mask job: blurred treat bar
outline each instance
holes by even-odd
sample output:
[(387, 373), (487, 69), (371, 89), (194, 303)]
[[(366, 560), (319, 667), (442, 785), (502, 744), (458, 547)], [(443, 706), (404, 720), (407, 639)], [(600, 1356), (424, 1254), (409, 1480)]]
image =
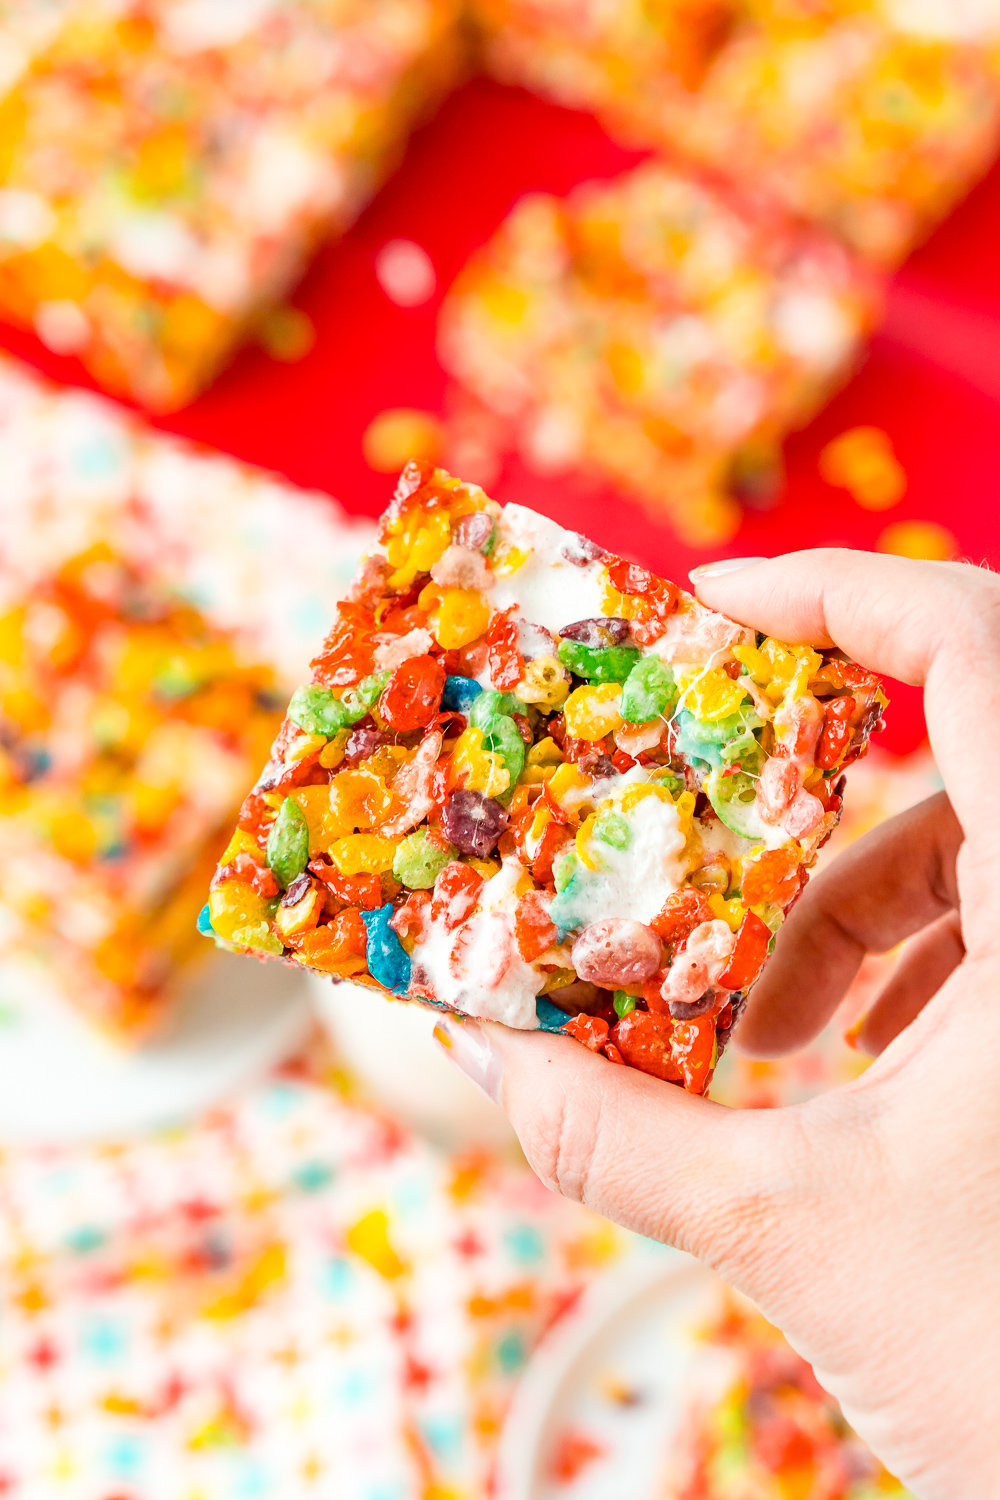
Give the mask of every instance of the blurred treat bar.
[(595, 111), (612, 132), (632, 144), (688, 156), (773, 196), (777, 205), (827, 225), (879, 264), (892, 265), (941, 219), (989, 166), (1000, 139), (1000, 8), (991, 0), (720, 0), (606, 6), (595, 0), (473, 0), (487, 64), (502, 79), (527, 85), (568, 105)]
[(0, 769), (0, 925), (5, 945), (43, 957), (59, 990), (107, 1031), (125, 1037), (141, 1033), (161, 1015), (178, 967), (194, 947), (199, 897), (240, 799), (281, 717), (274, 709), (306, 665), (309, 641), (370, 535), (370, 524), (350, 522), (329, 499), (302, 493), (231, 461), (152, 434), (99, 397), (56, 391), (8, 362), (0, 363)]
[(737, 0), (623, 0), (617, 5), (601, 0), (469, 0), (489, 69), (503, 81), (525, 85), (570, 107), (592, 110), (625, 126), (643, 121), (654, 130), (667, 97), (696, 87), (733, 20)]
[(791, 1349), (784, 1337), (747, 1302), (729, 1293), (719, 1314), (701, 1334), (705, 1347), (705, 1371), (717, 1361), (729, 1376), (719, 1396), (696, 1399), (682, 1427), (683, 1436), (673, 1442), (660, 1500), (758, 1500), (767, 1495), (793, 1500), (907, 1500), (908, 1492), (890, 1475), (847, 1423), (837, 1402), (820, 1385), (810, 1365)]
[(457, 72), (456, 0), (115, 0), (21, 0), (0, 10), (0, 313), (33, 329), (56, 352), (77, 354), (104, 388), (162, 410), (187, 402), (212, 375), (251, 323), (288, 289), (321, 236), (347, 226), (392, 165), (415, 122), (452, 82)]
[(875, 264), (893, 266), (942, 219), (992, 163), (1000, 136), (1000, 58), (986, 46), (894, 29), (870, 14), (856, 14), (836, 22), (746, 26), (722, 48), (690, 106), (677, 117), (674, 140), (696, 159), (720, 167), (738, 161), (740, 174), (788, 210), (826, 225)]
[(848, 373), (877, 311), (877, 294), (869, 274), (831, 237), (777, 217), (769, 207), (663, 165), (647, 164), (609, 183), (585, 185), (564, 199), (538, 196), (521, 201), (482, 252), (461, 273), (442, 312), (441, 357), (459, 381), (497, 420), (497, 442), (515, 441), (533, 467), (545, 471), (581, 466), (615, 482), (673, 523), (693, 543), (725, 536), (737, 494), (748, 494), (771, 482), (782, 436), (804, 422)]
[(274, 725), (271, 670), (243, 662), (233, 641), (182, 600), (149, 587), (142, 576), (101, 544), (69, 561), (0, 615), (0, 714), (3, 720), (0, 771), (0, 903), (24, 925), (20, 936), (31, 945), (37, 938), (87, 1014), (113, 1032), (131, 1034), (151, 1020), (169, 973), (193, 945), (192, 909), (211, 863), (213, 841), (240, 795), (247, 768), (265, 751)]

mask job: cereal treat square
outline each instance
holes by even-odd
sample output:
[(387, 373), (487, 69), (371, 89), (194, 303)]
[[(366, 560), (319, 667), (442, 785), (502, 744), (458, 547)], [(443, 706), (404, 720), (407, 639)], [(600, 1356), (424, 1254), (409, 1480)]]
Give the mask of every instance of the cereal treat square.
[(738, 160), (741, 174), (786, 209), (825, 225), (876, 265), (892, 268), (948, 213), (992, 163), (1000, 145), (1000, 59), (996, 43), (911, 33), (885, 23), (867, 6), (867, 14), (848, 15), (834, 23), (746, 27), (736, 32), (715, 60), (690, 107), (678, 116), (674, 138), (693, 157), (717, 168)]
[(214, 0), (31, 0), (37, 22), (9, 40), (10, 66), (0, 52), (0, 313), (32, 328), (57, 352), (76, 353), (104, 387), (161, 410), (181, 406), (209, 380), (253, 320), (289, 288), (321, 236), (346, 227), (393, 164), (417, 118), (450, 84), (457, 70), (456, 0), (259, 0), (219, 4)]
[(470, 10), (478, 31), (485, 63), (491, 72), (504, 81), (524, 85), (563, 104), (594, 112), (629, 135), (644, 137), (661, 129), (665, 112), (697, 86), (739, 8), (734, 0), (621, 0), (613, 5), (601, 0), (470, 0)]
[(146, 1029), (159, 1016), (167, 981), (191, 948), (192, 913), (249, 769), (267, 747), (278, 717), (272, 672), (245, 659), (225, 632), (211, 626), (195, 608), (158, 588), (101, 544), (69, 560), (19, 598), (6, 598), (0, 614), (0, 900), (16, 945), (42, 954), (82, 1012), (112, 1033), (128, 1037)]
[(227, 947), (279, 957), (344, 980), (524, 1029), (563, 1029), (611, 1059), (702, 1092), (787, 911), (839, 814), (843, 768), (863, 752), (886, 702), (875, 677), (835, 653), (767, 639), (708, 610), (671, 583), (516, 504), (502, 508), (476, 487), (415, 463), (406, 469), (380, 527), (380, 547), (367, 558), (314, 661), (312, 680), (300, 686), (213, 880), (202, 927)]
[(737, 507), (735, 498), (773, 468), (782, 435), (805, 421), (850, 371), (879, 301), (872, 278), (830, 237), (784, 219), (754, 202), (672, 167), (649, 163), (611, 182), (586, 185), (563, 199), (540, 195), (521, 202), (456, 281), (443, 310), (440, 335), (441, 356), (462, 387), (498, 419), (502, 442), (516, 441), (533, 467), (548, 470), (577, 465), (606, 477), (668, 519), (692, 543), (717, 539)]

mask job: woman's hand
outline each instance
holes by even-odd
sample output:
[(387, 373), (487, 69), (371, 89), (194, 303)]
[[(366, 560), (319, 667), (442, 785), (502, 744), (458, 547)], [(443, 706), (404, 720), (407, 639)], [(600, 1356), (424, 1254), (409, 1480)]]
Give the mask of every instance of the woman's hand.
[(880, 1055), (862, 1078), (803, 1104), (775, 1111), (732, 1111), (601, 1059), (572, 1041), (475, 1023), (447, 1023), (450, 1055), (505, 1107), (533, 1168), (547, 1184), (627, 1226), (694, 1252), (749, 1295), (805, 1356), (878, 1455), (923, 1500), (981, 1500), (1000, 1495), (1000, 579), (971, 567), (829, 550), (700, 569), (693, 576), (701, 601), (778, 638), (837, 645), (868, 668), (923, 686), (930, 739), (947, 791), (869, 834), (814, 881), (792, 913), (738, 1032), (740, 1045), (772, 1055), (804, 1044), (829, 1018), (865, 955), (911, 940), (862, 1027), (861, 1044)]

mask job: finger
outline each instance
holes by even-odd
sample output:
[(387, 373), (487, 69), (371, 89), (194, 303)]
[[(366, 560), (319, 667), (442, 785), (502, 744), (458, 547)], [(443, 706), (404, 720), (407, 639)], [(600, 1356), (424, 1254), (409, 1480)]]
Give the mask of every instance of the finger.
[(958, 913), (949, 913), (920, 934), (907, 945), (892, 973), (879, 992), (855, 1033), (857, 1045), (864, 1051), (877, 1056), (910, 1024), (962, 963), (965, 953)]
[(754, 988), (736, 1034), (740, 1049), (762, 1056), (778, 1055), (803, 1045), (823, 1028), (840, 1003), (867, 953), (886, 952), (957, 906), (956, 859), (963, 835), (947, 796), (941, 792), (883, 824), (853, 844), (808, 885), (778, 935), (773, 956)]
[(816, 1211), (815, 1192), (830, 1176), (828, 1165), (817, 1171), (812, 1140), (795, 1126), (794, 1111), (734, 1112), (629, 1068), (613, 1065), (571, 1039), (448, 1018), (435, 1031), (453, 1060), (503, 1105), (533, 1170), (547, 1186), (640, 1233), (687, 1249), (734, 1275), (745, 1274), (750, 1245), (767, 1245), (770, 1230), (780, 1220), (788, 1237), (797, 1221)]
[(871, 669), (925, 687), (925, 704), (931, 741), (942, 776), (968, 840), (986, 849), (1000, 806), (1000, 779), (995, 772), (993, 747), (1000, 743), (1000, 581), (987, 571), (962, 564), (928, 562), (838, 549), (823, 549), (756, 561), (734, 571), (695, 570), (692, 576), (701, 602), (784, 639), (833, 643)]

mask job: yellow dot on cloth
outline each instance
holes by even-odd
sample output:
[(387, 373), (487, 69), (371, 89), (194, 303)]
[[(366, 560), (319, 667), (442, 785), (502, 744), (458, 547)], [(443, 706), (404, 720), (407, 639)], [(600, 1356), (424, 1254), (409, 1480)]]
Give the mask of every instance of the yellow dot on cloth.
[(436, 461), (441, 455), (444, 435), (441, 422), (433, 413), (409, 408), (390, 408), (376, 414), (362, 437), (362, 450), (366, 463), (374, 470), (381, 473), (395, 473), (412, 460)]
[(959, 552), (959, 542), (949, 530), (935, 522), (919, 520), (895, 522), (884, 529), (876, 543), (878, 550), (910, 558), (932, 560), (949, 560)]

